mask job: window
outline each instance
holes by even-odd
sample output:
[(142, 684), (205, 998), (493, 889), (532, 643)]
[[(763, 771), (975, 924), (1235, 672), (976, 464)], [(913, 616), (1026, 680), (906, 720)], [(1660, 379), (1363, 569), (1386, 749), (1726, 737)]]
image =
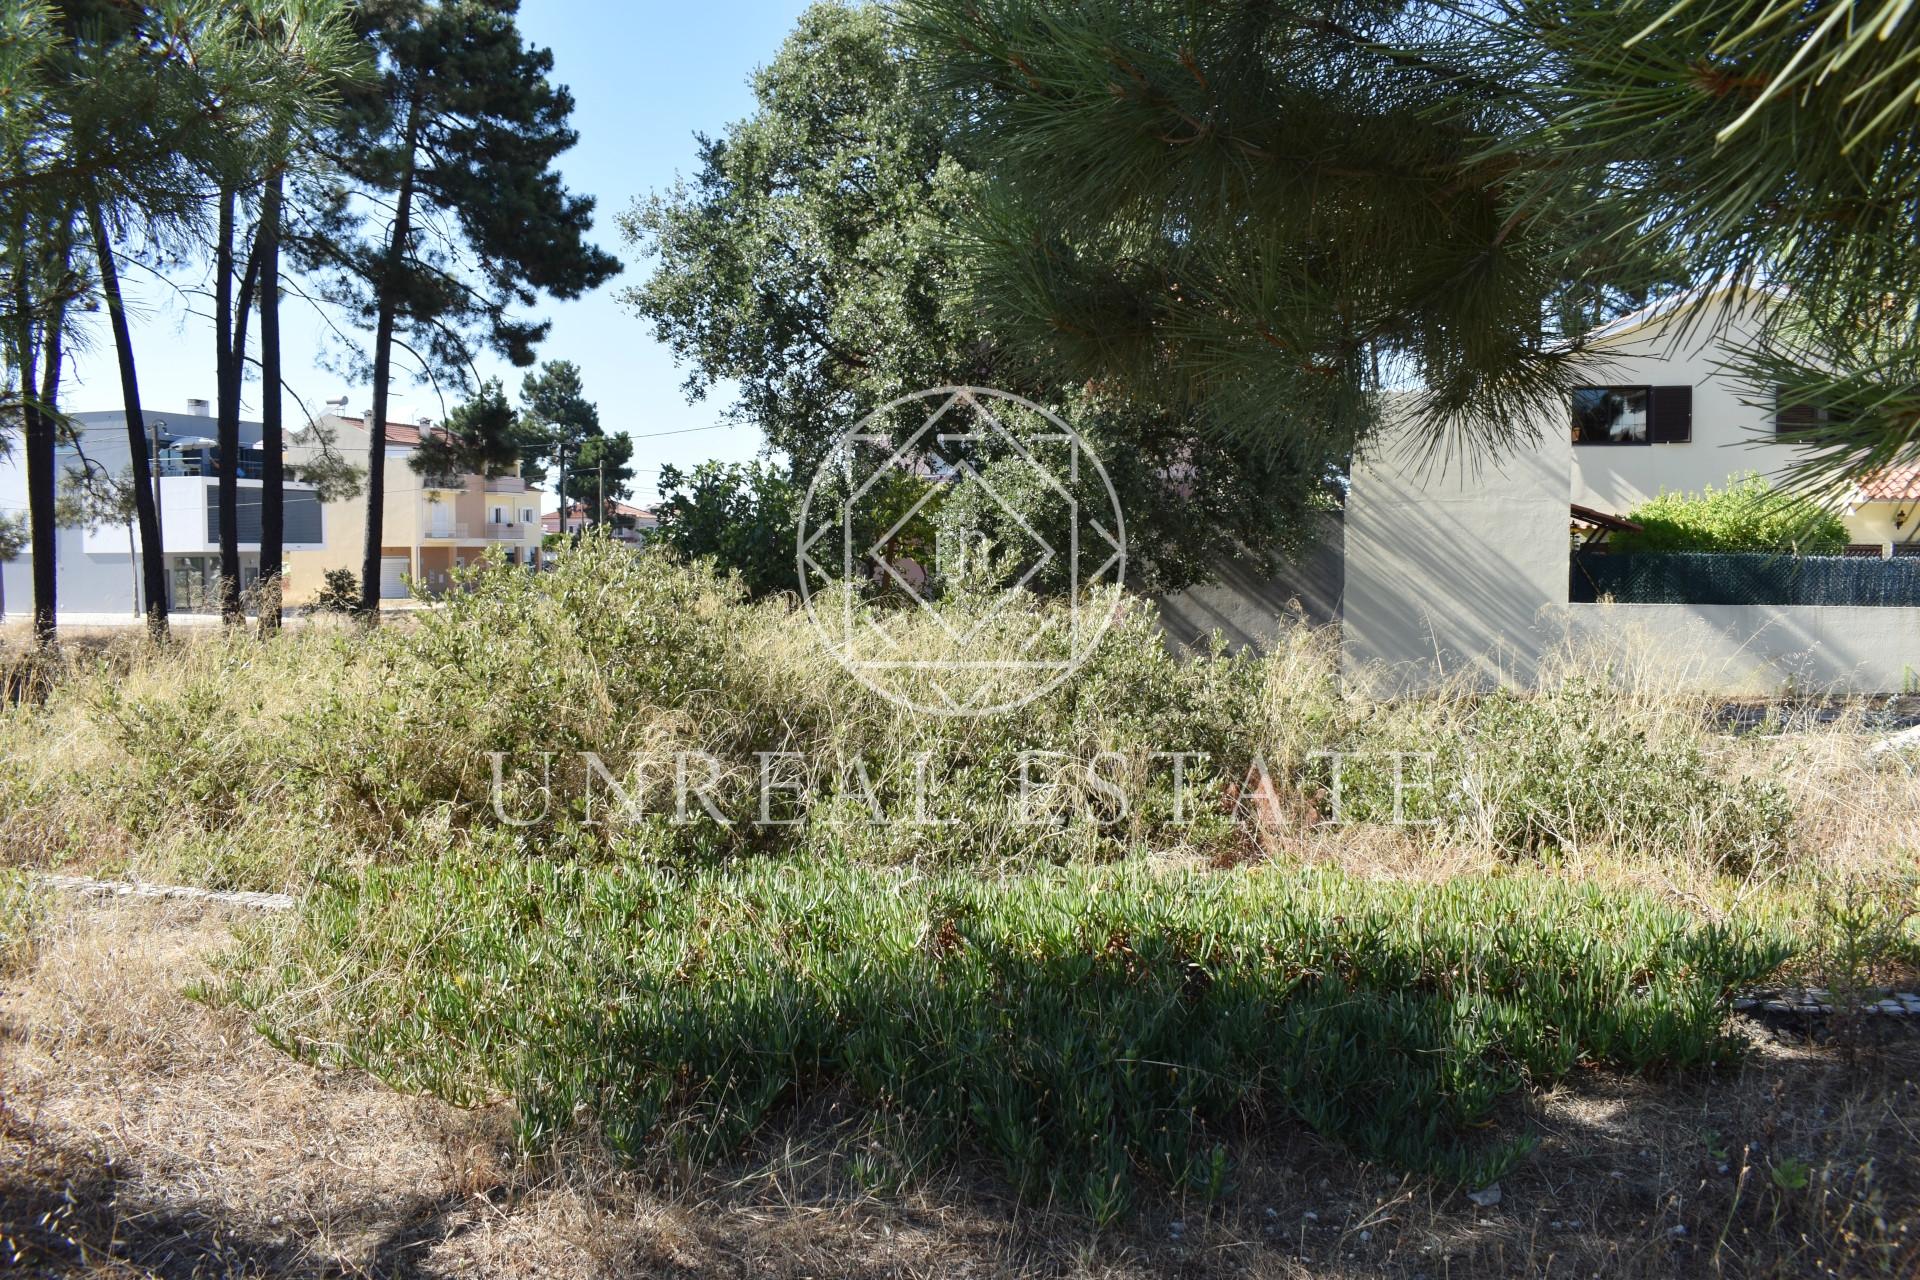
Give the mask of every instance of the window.
[(491, 515), (492, 523), (497, 525), (507, 523), (506, 507), (496, 506), (492, 508)]
[(1774, 428), (1777, 435), (1809, 430), (1830, 424), (1836, 420), (1836, 415), (1825, 408), (1810, 404), (1788, 402), (1789, 389), (1782, 386), (1775, 386)]
[(522, 508), (520, 514), (522, 523), (531, 525), (534, 521), (534, 510), (531, 508)]
[(1575, 389), (1572, 395), (1572, 438), (1575, 444), (1650, 444), (1648, 409), (1650, 387), (1584, 387)]
[(1691, 439), (1692, 389), (1690, 385), (1666, 386), (1616, 386), (1575, 388), (1571, 400), (1572, 442), (1584, 445), (1635, 445), (1689, 443)]

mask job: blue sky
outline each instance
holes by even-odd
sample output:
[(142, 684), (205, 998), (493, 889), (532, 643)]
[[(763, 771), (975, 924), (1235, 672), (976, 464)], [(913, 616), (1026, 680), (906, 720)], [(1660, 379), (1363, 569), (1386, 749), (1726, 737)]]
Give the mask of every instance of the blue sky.
[[(759, 433), (747, 425), (697, 431), (718, 425), (730, 398), (723, 387), (691, 406), (680, 389), (685, 375), (644, 323), (615, 301), (615, 292), (644, 276), (647, 264), (619, 237), (613, 217), (637, 198), (694, 172), (696, 130), (714, 134), (752, 108), (748, 77), (771, 58), (805, 6), (807, 0), (721, 0), (717, 3), (619, 3), (614, 0), (523, 0), (520, 23), (528, 40), (554, 50), (556, 78), (575, 95), (579, 143), (560, 163), (570, 189), (597, 197), (595, 240), (627, 263), (626, 273), (580, 301), (541, 305), (554, 327), (539, 355), (576, 361), (608, 431), (635, 435), (636, 497), (648, 502), (661, 463), (688, 466), (709, 458), (746, 459), (760, 449)], [(212, 324), (201, 307), (135, 275), (127, 282), (139, 315), (135, 336), (145, 406), (180, 409), (188, 398), (213, 398)], [(355, 412), (369, 402), (370, 386), (350, 384), (317, 364), (328, 325), (302, 302), (290, 301), (283, 311), (287, 380), (311, 412), (343, 393)], [(120, 395), (110, 340), (103, 325), (70, 369), (64, 407), (74, 411), (119, 408)], [(434, 393), (404, 376), (394, 383), (395, 418), (440, 413)], [(515, 396), (522, 372), (492, 358), (481, 363), (482, 374), (499, 374)], [(257, 419), (261, 390), (257, 381), (248, 385), (246, 416)], [(304, 419), (290, 399), (285, 408), (290, 424)], [(202, 277), (190, 273), (179, 283), (197, 286)], [(637, 437), (660, 432), (687, 432), (648, 439)]]

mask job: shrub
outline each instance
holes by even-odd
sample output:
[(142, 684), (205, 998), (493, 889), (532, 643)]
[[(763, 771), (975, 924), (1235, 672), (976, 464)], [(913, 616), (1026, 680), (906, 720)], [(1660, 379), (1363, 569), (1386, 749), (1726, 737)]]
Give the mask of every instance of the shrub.
[[(1706, 754), (1704, 727), (1682, 707), (1649, 714), (1597, 679), (1577, 678), (1527, 696), (1505, 689), (1460, 701), (1438, 700), (1412, 704), (1369, 722), (1352, 740), (1341, 780), (1346, 820), (1384, 822), (1394, 819), (1395, 779), (1389, 752), (1418, 753), (1433, 759), (1402, 764), (1399, 802), (1403, 821), (1430, 824), (1452, 837), (1522, 856), (1592, 844), (1638, 854), (1650, 850), (1697, 855), (1729, 871), (1742, 871), (1787, 852), (1794, 836), (1794, 808), (1785, 790), (1772, 779), (1730, 776)], [(1315, 774), (1331, 790), (1331, 764), (1325, 764)]]
[[(1174, 658), (1146, 608), (1117, 598), (1113, 629), (1074, 679), (1010, 715), (942, 718), (906, 710), (860, 687), (780, 601), (752, 604), (707, 568), (589, 536), (537, 576), (501, 563), (474, 567), (438, 607), (369, 631), (303, 627), (265, 646), (246, 636), (199, 637), (165, 649), (133, 649), (58, 677), (46, 709), (20, 708), (7, 739), (36, 762), (24, 820), (49, 830), (111, 829), (231, 888), (283, 888), (319, 865), (434, 854), (483, 836), (504, 838), (530, 857), (654, 858), (677, 862), (810, 849), (875, 862), (994, 866), (1185, 850), (1234, 857), (1248, 846), (1230, 791), (1260, 756), (1294, 808), (1330, 817), (1328, 750), (1346, 751), (1344, 817), (1391, 821), (1393, 780), (1383, 751), (1434, 753), (1433, 792), (1408, 792), (1413, 836), (1531, 855), (1555, 847), (1606, 844), (1625, 851), (1698, 855), (1734, 870), (1780, 853), (1792, 841), (1791, 805), (1775, 783), (1745, 779), (1724, 760), (1696, 703), (1656, 715), (1614, 692), (1603, 675), (1530, 694), (1463, 695), (1375, 703), (1343, 690), (1328, 635), (1296, 629), (1271, 653)], [(720, 773), (712, 795), (732, 824), (675, 821), (675, 755), (710, 752)], [(757, 826), (762, 753), (779, 753), (808, 795), (792, 826)], [(953, 642), (937, 622), (903, 610), (888, 626), (915, 653)], [(1085, 774), (1094, 758), (1128, 796), (1123, 812)], [(1206, 753), (1187, 768), (1178, 815), (1169, 753)], [(499, 808), (494, 807), (494, 756), (501, 757)], [(593, 752), (612, 781), (580, 757)]]
[(1476, 1185), (1499, 1175), (1526, 1147), (1524, 1134), (1482, 1132), (1522, 1085), (1548, 1086), (1582, 1064), (1649, 1072), (1722, 1062), (1737, 1050), (1725, 1027), (1727, 993), (1767, 976), (1786, 954), (1780, 945), (1634, 898), (1532, 879), (1464, 879), (1440, 886), (1364, 882), (1327, 872), (1174, 873), (1140, 866), (1064, 869), (996, 880), (965, 874), (924, 881), (838, 863), (754, 864), (681, 876), (659, 869), (464, 859), (380, 869), (326, 883), (285, 945), (256, 937), (230, 991), (287, 1051), (367, 1067), (396, 1084), (467, 1102), (504, 1090), (518, 1099), (523, 1137), (537, 1145), (591, 1116), (615, 1150), (637, 1157), (664, 1132), (690, 1157), (720, 1156), (808, 1097), (839, 1090), (914, 1127), (938, 1152), (988, 1154), (1025, 1195), (1077, 1203), (1102, 1219), (1121, 1212), (1141, 1176), (1207, 1196), (1228, 1178), (1222, 1139), (1236, 1123), (1276, 1107), (1365, 1156)]
[(1806, 495), (1776, 491), (1756, 473), (1751, 473), (1721, 490), (1709, 485), (1700, 493), (1664, 493), (1634, 509), (1627, 518), (1643, 526), (1642, 533), (1620, 532), (1611, 537), (1609, 547), (1618, 552), (1756, 552), (1808, 555), (1836, 554), (1850, 542), (1845, 522), (1835, 512)]
[(342, 567), (328, 570), (324, 574), (322, 587), (308, 607), (309, 614), (337, 614), (356, 615), (362, 612), (358, 576), (350, 569)]
[(0, 977), (7, 977), (23, 971), (32, 964), (45, 922), (45, 906), (41, 892), (24, 873), (11, 868), (0, 867)]

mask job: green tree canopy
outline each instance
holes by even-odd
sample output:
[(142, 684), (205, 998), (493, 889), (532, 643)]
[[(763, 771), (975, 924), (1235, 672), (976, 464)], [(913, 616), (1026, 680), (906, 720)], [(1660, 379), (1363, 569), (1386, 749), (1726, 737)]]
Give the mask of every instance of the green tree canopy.
[(1088, 379), (1085, 372), (1009, 346), (977, 312), (965, 288), (965, 214), (984, 184), (960, 127), (971, 101), (963, 92), (929, 95), (914, 79), (907, 53), (880, 7), (822, 4), (807, 11), (773, 62), (754, 78), (755, 113), (701, 144), (702, 168), (692, 182), (638, 204), (621, 222), (628, 236), (659, 264), (649, 278), (622, 295), (689, 368), (688, 391), (696, 397), (725, 382), (739, 386), (731, 416), (761, 428), (802, 486), (838, 438), (873, 411), (905, 393), (951, 384), (991, 385), (1058, 410), (1093, 445), (1124, 494), (1138, 586), (1180, 586), (1228, 551), (1272, 551), (1307, 528), (1304, 518), (1345, 460), (1346, 442), (1329, 435), (1286, 458), (1242, 448), (1205, 427), (1182, 397)]
[(660, 524), (654, 538), (690, 559), (712, 559), (723, 569), (737, 574), (749, 592), (758, 597), (796, 589), (793, 537), (804, 492), (781, 469), (762, 460), (747, 464), (704, 463), (687, 473), (669, 465), (662, 468), (659, 484), (661, 500), (655, 510)]
[[(1174, 394), (1197, 407), (1210, 427), (1277, 452), (1316, 451), (1322, 438), (1362, 439), (1378, 425), (1382, 389), (1416, 388), (1419, 420), (1439, 440), (1499, 446), (1564, 395), (1587, 327), (1651, 295), (1724, 282), (1767, 285), (1786, 296), (1734, 361), (1757, 403), (1771, 404), (1777, 387), (1821, 416), (1797, 438), (1814, 479), (1872, 469), (1920, 453), (1920, 310), (1910, 280), (1920, 248), (1920, 108), (1912, 90), (1920, 13), (1901, 0), (1646, 0), (1570, 5), (1544, 0), (1477, 6), (1422, 0), (1353, 4), (901, 0), (902, 30), (936, 91), (965, 99), (965, 133), (994, 176), (970, 214), (969, 286), (991, 324), (1037, 357), (1151, 395)], [(1696, 327), (1725, 329), (1744, 316), (1701, 314)]]

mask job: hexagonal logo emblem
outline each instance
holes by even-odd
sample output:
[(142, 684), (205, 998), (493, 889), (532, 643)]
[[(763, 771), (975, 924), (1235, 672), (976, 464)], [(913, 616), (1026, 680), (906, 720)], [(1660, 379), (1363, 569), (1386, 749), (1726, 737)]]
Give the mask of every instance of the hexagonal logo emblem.
[(981, 387), (939, 387), (904, 397), (880, 408), (839, 439), (814, 474), (801, 510), (796, 560), (802, 599), (815, 630), (831, 652), (860, 682), (899, 705), (942, 716), (982, 716), (1013, 710), (1063, 683), (1091, 655), (1112, 624), (1127, 565), (1124, 515), (1106, 470), (1085, 440), (1053, 412), (1017, 395)]

